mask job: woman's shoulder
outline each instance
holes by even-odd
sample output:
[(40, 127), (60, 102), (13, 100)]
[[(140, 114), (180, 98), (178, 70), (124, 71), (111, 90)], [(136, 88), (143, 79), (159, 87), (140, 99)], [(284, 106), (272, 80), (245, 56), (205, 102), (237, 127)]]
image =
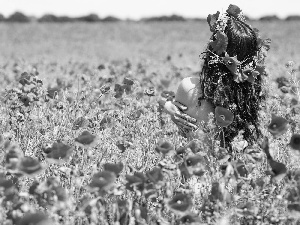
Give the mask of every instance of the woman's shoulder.
[(183, 79), (182, 80), (179, 85), (183, 88), (189, 90), (193, 88), (195, 88), (195, 87), (200, 85), (200, 78), (198, 77), (187, 77)]
[(177, 89), (175, 96), (175, 100), (184, 105), (188, 107), (188, 109), (184, 112), (194, 118), (199, 122), (203, 121), (206, 122), (208, 121), (208, 114), (215, 111), (214, 110), (213, 105), (209, 102), (203, 99), (204, 100), (199, 101), (199, 99), (202, 95), (201, 87), (200, 83), (200, 79), (196, 77), (187, 77), (182, 80)]
[(200, 79), (196, 77), (187, 77), (182, 80), (178, 86), (175, 96), (175, 100), (182, 103), (183, 104), (187, 104), (188, 106), (190, 102), (191, 103), (195, 104), (195, 100), (197, 103), (197, 100), (200, 96), (201, 89), (200, 88)]

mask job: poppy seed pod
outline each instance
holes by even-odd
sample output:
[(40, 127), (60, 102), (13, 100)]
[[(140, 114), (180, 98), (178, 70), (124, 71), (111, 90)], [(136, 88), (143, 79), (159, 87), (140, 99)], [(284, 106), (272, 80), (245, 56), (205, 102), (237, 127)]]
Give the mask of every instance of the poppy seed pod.
[(218, 126), (225, 127), (229, 126), (233, 121), (234, 117), (233, 113), (229, 110), (225, 108), (218, 106), (215, 109), (215, 113), (216, 123)]

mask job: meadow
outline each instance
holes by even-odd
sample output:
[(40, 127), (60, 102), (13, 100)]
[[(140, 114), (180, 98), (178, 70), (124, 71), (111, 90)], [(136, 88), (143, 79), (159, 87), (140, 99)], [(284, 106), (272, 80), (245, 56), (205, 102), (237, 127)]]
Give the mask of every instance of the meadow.
[[(62, 224), (67, 225), (104, 224), (223, 224), (300, 224), (300, 153), (300, 130), (299, 79), (300, 53), (299, 37), (300, 23), (296, 21), (250, 22), (252, 26), (259, 29), (263, 38), (271, 38), (272, 42), (267, 61), (266, 88), (268, 95), (264, 108), (260, 112), (260, 128), (265, 137), (252, 146), (246, 146), (241, 133), (233, 142), (233, 151), (230, 155), (215, 142), (213, 148), (203, 145), (200, 138), (190, 142), (178, 134), (178, 130), (167, 115), (161, 111), (157, 101), (163, 98), (172, 98), (181, 79), (190, 76), (197, 76), (201, 67), (200, 53), (204, 50), (211, 35), (206, 22), (127, 22), (87, 24), (83, 23), (43, 24), (38, 23), (18, 24), (0, 24), (0, 224)], [(212, 138), (215, 125), (213, 114), (209, 124)]]

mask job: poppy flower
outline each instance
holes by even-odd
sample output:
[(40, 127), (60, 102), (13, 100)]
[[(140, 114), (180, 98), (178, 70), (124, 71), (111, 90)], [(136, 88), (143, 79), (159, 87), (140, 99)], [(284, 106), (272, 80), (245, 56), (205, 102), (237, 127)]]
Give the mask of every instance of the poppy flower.
[(60, 185), (59, 180), (55, 177), (48, 177), (44, 184), (48, 191), (56, 195), (58, 201), (65, 201), (67, 197), (67, 194), (64, 188)]
[(181, 193), (177, 193), (172, 199), (167, 202), (167, 205), (170, 210), (180, 215), (182, 215), (189, 211), (190, 210), (192, 206), (192, 202), (190, 197), (188, 195)]
[(155, 91), (154, 87), (149, 87), (148, 89), (144, 90), (144, 94), (151, 97), (151, 96), (155, 96)]
[(243, 11), (237, 6), (232, 4), (231, 3), (226, 11), (228, 14), (236, 18), (238, 18), (239, 14)]
[(18, 179), (17, 177), (11, 178), (6, 178), (5, 174), (1, 173), (0, 174), (0, 193), (2, 193), (2, 195), (5, 201), (9, 202), (13, 202), (17, 197), (18, 200), (18, 191), (19, 193), (18, 186)]
[(298, 103), (298, 99), (294, 98), (292, 98), (290, 104), (293, 106), (298, 105), (299, 101)]
[(15, 144), (10, 144), (12, 143), (8, 142), (9, 144), (6, 148), (7, 152), (5, 156), (6, 168), (9, 172), (15, 172), (17, 169), (21, 159), (24, 155), (23, 151), (19, 148), (19, 146)]
[(288, 200), (290, 202), (298, 202), (300, 200), (299, 197), (300, 197), (299, 194), (299, 187), (295, 186), (297, 187), (290, 188), (287, 190), (288, 194), (286, 198), (286, 200)]
[(199, 140), (197, 141), (198, 140), (193, 140), (191, 141), (190, 141), (186, 147), (190, 149), (192, 152), (196, 154), (197, 153), (201, 151), (202, 150), (202, 146), (201, 148)]
[(281, 117), (277, 116), (273, 114), (272, 115), (271, 123), (268, 126), (268, 131), (276, 138), (283, 134), (287, 131), (288, 127), (288, 121), (285, 119)]
[(151, 202), (156, 202), (158, 197), (158, 193), (155, 187), (155, 185), (150, 183), (149, 185), (148, 183), (145, 187), (144, 192), (144, 197), (148, 200), (153, 201)]
[(239, 201), (236, 206), (238, 214), (241, 216), (245, 216), (253, 214), (254, 210), (254, 206), (253, 202), (252, 202), (247, 199), (239, 199)]
[(168, 88), (169, 87), (171, 82), (172, 82), (172, 79), (160, 79), (160, 83), (166, 88)]
[(287, 208), (290, 212), (291, 213), (293, 214), (294, 213), (298, 219), (299, 215), (300, 209), (300, 204), (298, 203), (291, 203), (289, 204), (288, 204)]
[(47, 91), (47, 96), (52, 99), (56, 98), (60, 92), (60, 88), (58, 87), (54, 87), (52, 88), (48, 88)]
[(39, 161), (37, 159), (27, 156), (25, 156), (25, 157), (21, 159), (19, 166), (19, 171), (28, 176), (34, 176), (42, 172), (43, 170), (43, 168)]
[(203, 156), (197, 155), (191, 155), (193, 156), (188, 156), (185, 160), (186, 167), (189, 173), (192, 175), (202, 176), (208, 168), (208, 162)]
[(110, 86), (106, 85), (103, 85), (100, 89), (100, 93), (103, 95), (108, 94), (110, 90)]
[(265, 66), (263, 65), (257, 64), (255, 68), (255, 72), (256, 70), (259, 74), (260, 75), (266, 75)]
[(216, 123), (218, 126), (225, 127), (229, 126), (233, 121), (234, 117), (234, 116), (231, 111), (225, 108), (218, 106), (215, 109), (215, 113)]
[(260, 46), (262, 49), (263, 47), (265, 51), (269, 51), (271, 43), (271, 39), (269, 38), (262, 40), (260, 44)]
[(27, 85), (31, 84), (31, 78), (33, 75), (34, 74), (30, 74), (26, 72), (23, 72), (21, 75), (20, 80), (19, 78), (19, 83), (24, 86)]
[(293, 134), (293, 136), (291, 137), (289, 145), (290, 145), (292, 149), (297, 150), (299, 151), (300, 149), (300, 134)]
[(193, 225), (200, 224), (201, 221), (198, 215), (194, 213), (189, 213), (185, 215), (180, 218), (179, 221), (180, 224), (188, 224)]
[(123, 80), (123, 84), (131, 86), (134, 84), (134, 81), (130, 79), (125, 77)]
[(126, 175), (126, 179), (127, 181), (126, 185), (126, 189), (133, 191), (143, 192), (144, 188), (146, 180), (145, 176), (142, 174), (144, 173), (136, 172), (132, 175)]
[(80, 145), (84, 147), (92, 147), (97, 144), (97, 136), (93, 135), (87, 131), (85, 131), (80, 134), (82, 135), (79, 135), (76, 139), (75, 137), (75, 142), (76, 142)]
[(49, 162), (54, 163), (58, 163), (62, 162), (63, 163), (68, 161), (73, 151), (73, 148), (69, 146), (59, 142), (54, 142), (51, 147), (45, 148), (44, 151), (46, 153), (46, 157)]
[(239, 161), (234, 164), (236, 165), (234, 165), (237, 172), (239, 176), (243, 177), (247, 177), (249, 173), (245, 165), (242, 161)]
[(215, 52), (219, 55), (226, 51), (228, 43), (228, 39), (227, 35), (223, 32), (217, 31), (217, 33), (215, 35), (215, 40), (211, 40), (209, 44), (213, 49), (214, 53)]
[(262, 162), (262, 161), (264, 157), (264, 153), (262, 151), (255, 148), (247, 147), (244, 151), (244, 156), (248, 159), (254, 163), (261, 162)]
[(29, 193), (34, 196), (38, 203), (41, 207), (48, 207), (49, 205), (53, 205), (56, 203), (63, 205), (67, 199), (67, 194), (65, 189), (60, 185), (58, 180), (54, 177), (49, 177), (48, 179), (43, 182), (39, 184), (38, 182), (34, 182), (30, 187), (29, 189)]
[(167, 141), (161, 140), (159, 140), (155, 148), (155, 149), (158, 153), (162, 153), (165, 156), (167, 153), (172, 152), (176, 149), (174, 147), (171, 143)]
[(93, 175), (91, 183), (88, 186), (89, 190), (92, 191), (97, 191), (102, 194), (110, 190), (111, 190), (114, 185), (115, 180), (116, 182), (116, 177), (115, 173), (108, 171), (101, 171), (103, 172), (99, 172)]
[(217, 13), (213, 14), (209, 14), (207, 18), (207, 21), (209, 25), (210, 29), (210, 31), (214, 33), (216, 30), (217, 23), (216, 23), (219, 17), (220, 13), (218, 10)]
[(104, 116), (101, 120), (99, 126), (100, 124), (100, 126), (99, 130), (101, 131), (107, 128), (112, 122), (112, 118), (109, 116)]
[(117, 176), (119, 176), (120, 172), (122, 171), (124, 166), (122, 162), (120, 162), (116, 164), (110, 163), (105, 163), (103, 166), (104, 170), (112, 172)]
[(182, 162), (181, 165), (180, 163), (178, 168), (183, 179), (186, 180), (190, 178), (191, 176), (191, 175), (187, 167), (185, 162)]
[(27, 96), (29, 95), (24, 94), (19, 97), (20, 101), (25, 105), (23, 106), (27, 106), (26, 107), (30, 105), (31, 99)]
[(118, 148), (122, 153), (126, 151), (125, 150), (129, 147), (129, 145), (127, 142), (123, 141), (118, 141), (120, 142), (116, 143), (116, 145)]
[[(3, 173), (0, 173), (0, 191), (3, 191), (3, 193), (6, 198), (6, 200), (9, 200), (11, 196), (12, 194), (13, 196), (17, 187), (16, 186), (17, 180), (9, 179), (7, 179)], [(8, 197), (9, 199), (7, 199)]]
[(147, 223), (148, 219), (148, 210), (146, 206), (145, 205), (141, 205), (137, 204), (135, 206), (135, 215), (137, 218), (141, 218), (145, 220)]
[(175, 93), (172, 91), (164, 91), (161, 93), (161, 97), (165, 98), (167, 101), (172, 101), (175, 97)]
[(78, 130), (79, 128), (83, 128), (88, 126), (89, 124), (89, 120), (84, 117), (80, 117), (76, 119), (73, 124), (72, 129), (73, 130)]
[(255, 79), (259, 74), (259, 72), (249, 68), (242, 70), (244, 80), (246, 80), (251, 83), (254, 83)]
[(156, 167), (151, 170), (146, 172), (146, 176), (150, 181), (151, 182), (154, 184), (158, 184), (163, 181), (164, 177), (162, 173), (162, 172), (161, 168), (157, 167)]
[[(218, 182), (214, 182), (212, 185), (212, 187), (210, 197), (211, 200), (218, 200), (222, 202), (226, 202), (229, 203), (231, 202), (233, 197), (232, 195), (226, 187), (227, 186), (229, 186), (229, 182), (226, 182), (225, 178), (223, 176)], [(233, 182), (231, 182), (230, 186), (232, 186), (233, 188), (237, 185)], [(234, 179), (233, 180), (234, 182)]]
[(267, 171), (267, 174), (272, 176), (271, 177), (273, 182), (279, 182), (286, 176), (287, 170), (286, 166), (282, 163), (275, 161), (271, 155), (269, 149), (269, 142), (267, 137), (265, 137), (263, 142), (261, 146), (264, 151), (265, 151), (267, 158), (269, 164), (271, 168), (271, 171)]
[(266, 183), (264, 177), (259, 177), (261, 178), (258, 178), (254, 180), (251, 181), (250, 185), (254, 188), (259, 188), (261, 189), (265, 187)]
[(237, 58), (235, 55), (235, 57), (231, 57), (226, 53), (225, 57), (222, 58), (223, 62), (225, 65), (230, 71), (234, 76), (234, 80), (237, 82), (239, 82), (239, 80), (238, 67), (239, 67), (241, 63), (240, 62)]
[(17, 223), (17, 225), (52, 225), (53, 223), (44, 213), (38, 212), (34, 212), (36, 213), (26, 213)]
[(128, 119), (136, 121), (140, 118), (143, 113), (143, 110), (141, 109), (137, 109), (139, 110), (134, 110), (133, 113), (132, 111), (128, 117)]
[(117, 98), (121, 98), (124, 93), (124, 89), (123, 85), (117, 84), (116, 83), (114, 89), (115, 93), (114, 97)]

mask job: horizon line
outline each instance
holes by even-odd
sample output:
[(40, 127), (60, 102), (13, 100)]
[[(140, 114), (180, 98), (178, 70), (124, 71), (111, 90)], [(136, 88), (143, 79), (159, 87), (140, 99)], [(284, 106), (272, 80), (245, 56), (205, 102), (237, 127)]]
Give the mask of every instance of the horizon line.
[[(70, 15), (66, 14), (57, 14), (49, 12), (50, 13), (45, 13), (40, 16), (29, 14), (27, 14), (19, 10), (17, 10), (12, 13), (11, 13), (6, 16), (0, 12), (0, 16), (1, 15), (6, 19), (17, 13), (21, 13), (29, 18), (34, 18), (38, 19), (48, 15), (54, 16), (58, 18), (63, 17), (67, 17), (71, 19), (73, 19), (85, 17), (93, 15), (98, 16), (99, 20), (104, 19), (109, 17), (113, 17), (123, 21), (129, 20), (136, 21), (147, 19), (165, 17), (177, 16), (188, 20), (190, 19), (195, 20), (206, 20), (206, 17), (202, 17), (200, 16), (196, 17), (190, 16), (186, 16), (181, 14), (175, 13), (170, 13), (157, 15), (153, 15), (136, 18), (128, 17), (119, 17), (115, 15), (111, 14), (109, 14), (105, 16), (99, 16), (99, 14), (92, 12), (75, 16)], [(246, 15), (245, 16), (247, 19), (252, 20), (259, 20), (266, 17), (272, 17), (276, 18), (280, 20), (284, 20), (290, 17), (300, 17), (300, 14), (294, 14), (286, 15), (285, 17), (281, 17), (276, 14), (264, 14), (264, 15), (257, 17), (253, 17)]]

